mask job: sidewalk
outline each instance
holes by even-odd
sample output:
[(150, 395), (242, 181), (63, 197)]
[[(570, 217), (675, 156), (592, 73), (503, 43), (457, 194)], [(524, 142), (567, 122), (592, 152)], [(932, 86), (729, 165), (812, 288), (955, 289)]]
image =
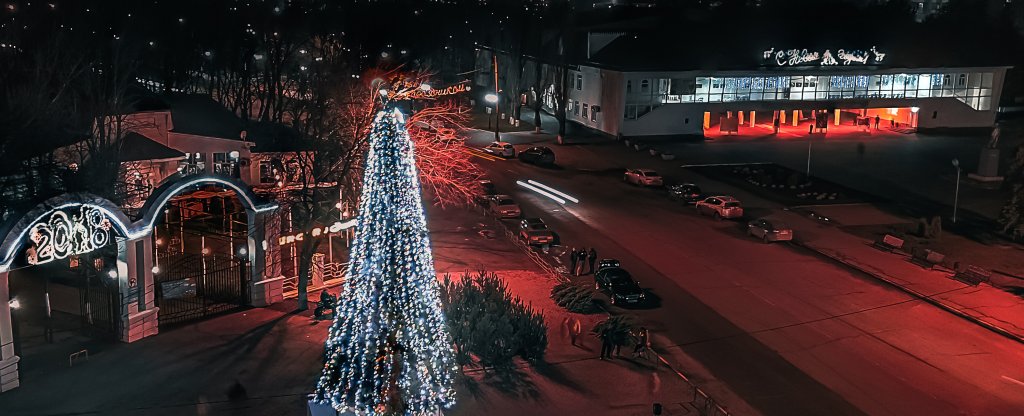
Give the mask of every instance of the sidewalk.
[(834, 226), (821, 223), (790, 210), (773, 215), (789, 224), (794, 230), (794, 243), (814, 251), (902, 290), (929, 303), (962, 317), (1009, 338), (1024, 343), (1024, 304), (1018, 296), (986, 284), (971, 286), (952, 278), (953, 272), (944, 270), (929, 270), (908, 261), (908, 256), (899, 252), (888, 253), (871, 246), (873, 242), (845, 232)]

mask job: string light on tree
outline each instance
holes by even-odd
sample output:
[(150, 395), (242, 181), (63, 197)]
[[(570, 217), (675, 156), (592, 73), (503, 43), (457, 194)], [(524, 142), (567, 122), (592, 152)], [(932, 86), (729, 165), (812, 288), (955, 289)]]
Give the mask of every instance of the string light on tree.
[(367, 158), (356, 228), (357, 238), (352, 248), (348, 274), (326, 345), (324, 369), (316, 389), (316, 401), (329, 403), (341, 413), (350, 412), (360, 415), (435, 415), (454, 404), (455, 394), (453, 383), (456, 370), (450, 335), (445, 325), (422, 204), (412, 142), (406, 129), (403, 115), (390, 104), (377, 114), (369, 138), (370, 148)]

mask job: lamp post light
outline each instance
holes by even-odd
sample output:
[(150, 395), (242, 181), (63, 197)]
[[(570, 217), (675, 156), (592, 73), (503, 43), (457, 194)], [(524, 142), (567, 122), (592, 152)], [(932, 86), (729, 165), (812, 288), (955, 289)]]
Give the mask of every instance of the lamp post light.
[[(495, 116), (496, 122), (494, 128), (495, 141), (500, 141), (499, 127), (500, 119), (498, 115), (498, 102), (499, 98), (497, 94), (493, 93), (488, 93), (490, 94), (486, 94), (484, 98), (486, 102), (494, 104), (495, 108)], [(490, 124), (490, 117), (489, 122)]]
[(959, 161), (956, 157), (952, 160), (952, 164), (956, 169), (956, 181), (954, 201), (952, 220), (954, 224), (957, 222), (957, 218), (958, 200), (960, 183), (961, 169)]

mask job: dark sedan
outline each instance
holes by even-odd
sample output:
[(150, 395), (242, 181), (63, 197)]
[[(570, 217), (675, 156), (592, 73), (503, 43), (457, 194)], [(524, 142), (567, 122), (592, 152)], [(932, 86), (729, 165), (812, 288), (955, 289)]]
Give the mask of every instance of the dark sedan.
[(637, 304), (644, 302), (646, 296), (643, 290), (627, 271), (618, 267), (608, 267), (600, 270), (595, 273), (595, 288), (600, 291), (605, 292), (609, 297), (612, 305)]
[(553, 165), (555, 162), (555, 156), (553, 151), (547, 147), (531, 147), (531, 148), (521, 151), (518, 155), (519, 160), (525, 163), (529, 163), (537, 165)]
[(688, 204), (693, 204), (703, 199), (703, 194), (701, 188), (695, 184), (689, 183), (685, 183), (683, 184), (671, 185), (669, 188), (669, 197), (674, 200), (682, 201)]

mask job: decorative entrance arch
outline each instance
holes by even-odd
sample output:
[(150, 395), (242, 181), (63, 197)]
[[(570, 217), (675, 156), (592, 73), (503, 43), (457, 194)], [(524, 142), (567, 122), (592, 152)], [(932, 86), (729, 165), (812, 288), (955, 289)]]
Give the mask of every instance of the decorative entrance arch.
[(263, 279), (266, 249), (265, 232), (268, 215), (277, 208), (277, 204), (260, 202), (245, 184), (229, 177), (207, 174), (182, 177), (158, 187), (148, 198), (141, 211), (143, 215), (139, 221), (131, 222), (120, 208), (110, 201), (91, 194), (73, 193), (51, 198), (23, 214), (10, 216), (0, 227), (0, 392), (19, 387), (18, 368), (19, 357), (15, 353), (12, 323), (12, 307), (18, 307), (18, 300), (10, 297), (8, 275), (12, 269), (46, 262), (88, 252), (113, 239), (117, 246), (116, 266), (110, 269), (109, 278), (116, 280), (120, 299), (117, 337), (124, 342), (131, 342), (156, 334), (159, 309), (154, 305), (153, 250), (151, 235), (159, 214), (173, 197), (195, 187), (213, 185), (234, 191), (246, 209), (248, 234), (245, 254), (251, 279), (248, 283), (251, 306), (264, 306), (282, 300), (279, 278)]

